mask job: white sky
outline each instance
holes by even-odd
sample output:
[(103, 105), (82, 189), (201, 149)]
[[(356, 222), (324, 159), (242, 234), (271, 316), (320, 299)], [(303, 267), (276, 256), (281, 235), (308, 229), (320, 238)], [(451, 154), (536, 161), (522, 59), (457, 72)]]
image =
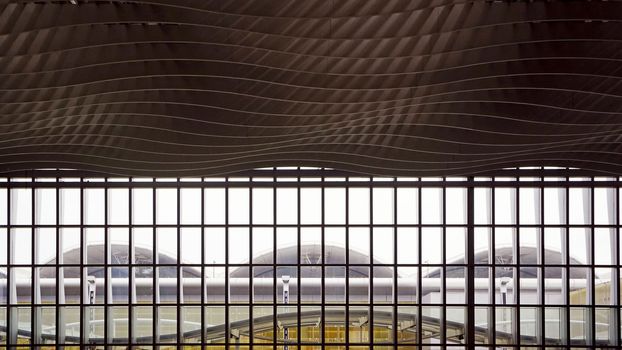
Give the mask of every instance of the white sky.
[[(369, 188), (351, 188), (349, 192), (349, 208), (346, 208), (345, 188), (325, 188), (325, 223), (346, 226), (346, 209), (350, 224), (370, 224)], [(497, 224), (540, 224), (539, 189), (523, 187), (518, 194), (520, 217), (516, 219), (516, 189), (498, 187), (495, 191), (494, 206)], [(250, 190), (246, 188), (231, 188), (229, 192), (229, 223), (248, 225), (251, 215), (255, 224), (274, 224), (272, 189), (253, 188), (252, 210), (249, 201)], [(442, 224), (442, 206), (446, 204), (447, 224), (466, 224), (465, 204), (467, 192), (462, 188), (447, 188), (444, 202), (441, 188), (425, 188), (421, 190), (423, 224)], [(397, 263), (417, 263), (417, 236), (422, 235), (422, 262), (441, 263), (441, 229), (428, 227), (419, 232), (415, 229), (402, 228), (398, 232)], [(177, 246), (176, 229), (158, 229), (157, 236), (160, 253), (175, 257), (180, 248), (183, 262), (200, 263), (201, 251), (199, 229), (183, 229), (181, 248)], [(565, 189), (546, 188), (544, 192), (544, 223), (553, 225), (565, 223)], [(297, 224), (297, 189), (279, 188), (276, 192), (276, 224)], [(399, 188), (397, 194), (397, 220), (399, 224), (418, 224), (418, 191), (414, 188)], [(569, 220), (571, 224), (590, 224), (590, 190), (571, 188), (569, 192)], [(394, 204), (392, 188), (374, 188), (372, 211), (375, 224), (393, 224)], [(301, 193), (301, 224), (321, 224), (321, 190), (317, 188), (302, 188)], [(200, 224), (201, 210), (201, 193), (199, 189), (182, 189), (180, 201), (180, 223), (185, 224)], [(156, 190), (157, 205), (156, 210), (157, 224), (176, 224), (178, 203), (175, 189), (161, 189)], [(205, 189), (205, 223), (210, 224), (225, 224), (225, 190), (217, 188)], [(615, 219), (613, 204), (615, 189), (596, 188), (594, 192), (594, 220), (596, 224), (613, 224)], [(136, 224), (153, 224), (152, 189), (133, 189), (132, 221)], [(104, 189), (85, 189), (85, 224), (105, 224)], [(12, 189), (11, 223), (16, 224), (31, 224), (31, 189)], [(79, 189), (62, 189), (59, 215), (61, 224), (80, 224), (79, 198)], [(128, 189), (114, 189), (109, 192), (108, 218), (112, 224), (128, 224)], [(248, 253), (251, 236), (247, 228), (230, 229), (230, 262), (247, 263), (251, 257)], [(376, 228), (371, 232), (374, 246), (374, 260), (389, 263), (393, 261), (393, 237), (390, 229)], [(37, 224), (55, 224), (55, 212), (43, 209), (55, 206), (55, 190), (37, 189), (36, 194), (37, 209), (34, 216)], [(210, 242), (205, 251), (208, 261), (224, 262), (224, 232), (221, 228), (206, 229), (206, 240)], [(491, 202), (490, 189), (475, 188), (475, 224), (491, 224)], [(569, 231), (570, 257), (585, 263), (589, 236), (584, 229), (574, 228)], [(464, 255), (464, 228), (447, 229), (446, 259), (451, 261)], [(39, 229), (37, 233), (39, 244), (38, 261), (42, 263), (53, 259), (56, 242), (53, 229)], [(608, 229), (596, 229), (595, 234), (596, 262), (606, 264), (612, 262)], [(28, 229), (14, 230), (16, 242), (16, 261), (29, 263), (31, 239)], [(256, 257), (272, 249), (272, 228), (256, 229), (254, 234), (252, 255)], [(369, 255), (369, 228), (350, 228), (350, 249)], [(562, 243), (560, 228), (546, 228), (544, 234), (544, 244), (547, 249), (559, 251)], [(280, 229), (277, 233), (277, 246), (281, 248), (297, 244), (296, 229)], [(346, 241), (344, 228), (326, 230), (326, 244), (344, 247)], [(151, 229), (136, 229), (134, 239), (136, 246), (152, 249)], [(496, 228), (496, 247), (510, 246), (513, 241), (512, 228)], [(77, 229), (68, 229), (63, 235), (65, 249), (78, 248), (79, 236)], [(521, 245), (536, 246), (537, 230), (524, 228), (520, 232)], [(320, 230), (309, 228), (301, 232), (303, 244), (320, 243)], [(128, 244), (128, 229), (120, 229), (111, 234), (112, 243)], [(6, 230), (0, 230), (0, 264), (6, 264)], [(0, 190), (0, 224), (7, 222), (6, 213), (6, 190)], [(476, 232), (476, 251), (487, 249), (486, 230)], [(88, 236), (88, 244), (103, 244), (103, 231)]]

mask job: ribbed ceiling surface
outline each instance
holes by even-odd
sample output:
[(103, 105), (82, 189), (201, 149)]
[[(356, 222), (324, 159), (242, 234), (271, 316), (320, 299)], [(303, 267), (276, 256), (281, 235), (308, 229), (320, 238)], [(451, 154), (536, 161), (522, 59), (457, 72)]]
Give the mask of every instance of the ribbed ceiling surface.
[(620, 142), (622, 126), (622, 3), (615, 1), (567, 1), (527, 2), (439, 0), (261, 0), (79, 1), (75, 5), (67, 1), (11, 2), (0, 7), (0, 171), (63, 167), (128, 175), (172, 176), (213, 175), (269, 166), (320, 166), (371, 174), (418, 175), (471, 174), (510, 166), (555, 165), (622, 173)]

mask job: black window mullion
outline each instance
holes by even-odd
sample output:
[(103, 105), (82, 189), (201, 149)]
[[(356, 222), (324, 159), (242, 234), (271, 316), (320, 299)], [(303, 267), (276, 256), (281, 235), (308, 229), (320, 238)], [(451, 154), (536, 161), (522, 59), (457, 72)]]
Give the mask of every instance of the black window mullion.
[(176, 242), (177, 240), (176, 265), (175, 269), (177, 276), (176, 283), (177, 287), (176, 294), (177, 294), (176, 303), (176, 318), (177, 322), (176, 327), (177, 334), (176, 339), (176, 343), (183, 343), (184, 341), (183, 326), (184, 316), (181, 312), (185, 310), (182, 305), (182, 301), (183, 295), (181, 290), (183, 275), (183, 270), (181, 258), (182, 258), (181, 231), (180, 227), (181, 221), (181, 200), (180, 179), (176, 177), (176, 201), (177, 205), (176, 210)]
[(153, 301), (152, 310), (152, 345), (154, 348), (159, 341), (159, 319), (158, 298), (159, 288), (158, 284), (159, 279), (157, 278), (159, 261), (158, 254), (157, 231), (156, 227), (157, 219), (157, 195), (156, 186), (154, 182), (152, 190), (152, 244), (153, 248), (152, 263), (152, 270), (153, 288), (152, 297)]
[[(466, 285), (467, 301), (466, 340), (466, 344), (471, 347), (474, 347), (475, 341), (475, 264), (474, 259), (475, 255), (474, 244), (475, 240), (474, 236), (474, 187), (470, 185), (467, 189), (467, 221), (466, 260), (467, 266)], [(472, 177), (469, 179), (472, 181)]]
[(369, 191), (370, 204), (369, 208), (370, 222), (371, 225), (369, 233), (369, 245), (370, 249), (369, 264), (369, 289), (368, 312), (368, 338), (372, 348), (374, 344), (374, 308), (375, 304), (374, 299), (374, 253), (373, 238), (375, 233), (374, 230), (374, 225), (375, 223), (373, 210), (374, 206), (373, 186)]
[(494, 185), (491, 189), (491, 229), (489, 233), (491, 236), (491, 248), (490, 246), (491, 254), (491, 262), (490, 260), (491, 267), (490, 274), (492, 281), (492, 288), (491, 302), (493, 306), (490, 314), (491, 318), (492, 339), (491, 340), (494, 349), (496, 346), (496, 338), (497, 332), (496, 315), (497, 307), (498, 309), (496, 298), (497, 293), (496, 278), (496, 231), (495, 227), (496, 223), (495, 196), (495, 189)]
[(392, 232), (393, 245), (392, 243), (393, 255), (393, 260), (392, 265), (393, 270), (392, 289), (392, 299), (393, 297), (392, 308), (393, 312), (392, 317), (392, 321), (393, 325), (392, 330), (392, 339), (395, 347), (399, 341), (398, 336), (399, 336), (398, 329), (399, 323), (398, 314), (399, 310), (398, 305), (399, 305), (398, 294), (398, 248), (397, 237), (398, 223), (397, 208), (398, 204), (397, 199), (397, 179), (393, 177), (393, 182), (394, 186), (392, 190), (393, 197), (392, 198), (392, 205), (393, 209), (392, 214), (393, 225)]
[[(439, 336), (441, 343), (441, 347), (445, 350), (447, 341), (446, 336), (447, 301), (447, 295), (446, 278), (447, 274), (446, 247), (446, 195), (446, 188), (444, 185), (441, 190), (441, 222), (442, 226), (441, 233), (441, 261), (442, 267), (439, 269), (441, 273), (440, 275), (441, 291), (440, 296), (442, 305), (439, 310), (441, 310), (439, 320), (440, 325), (439, 330)], [(446, 180), (443, 177), (443, 182)]]
[(229, 350), (229, 340), (231, 335), (230, 320), (229, 314), (230, 312), (229, 296), (230, 292), (230, 285), (229, 274), (231, 268), (229, 262), (229, 234), (230, 236), (229, 227), (229, 189), (230, 179), (227, 177), (225, 180), (225, 248), (225, 261), (226, 265), (225, 270), (225, 308), (224, 306), (225, 314), (225, 319), (224, 336), (225, 348)]
[[(128, 227), (127, 231), (128, 235), (128, 262), (129, 266), (127, 267), (128, 275), (128, 308), (127, 312), (128, 316), (128, 343), (132, 344), (135, 335), (133, 327), (134, 325), (133, 318), (134, 314), (133, 313), (134, 287), (136, 283), (133, 269), (135, 256), (134, 245), (134, 235), (132, 225), (133, 214), (132, 207), (132, 192), (131, 188), (128, 188)], [(128, 181), (133, 180), (130, 177)]]
[(32, 184), (31, 193), (31, 225), (30, 229), (31, 241), (31, 258), (32, 266), (30, 266), (31, 286), (30, 296), (31, 298), (31, 343), (37, 344), (39, 340), (34, 337), (38, 335), (36, 329), (38, 326), (38, 322), (40, 322), (39, 315), (40, 306), (36, 299), (35, 286), (41, 282), (36, 280), (36, 269), (35, 264), (37, 264), (37, 256), (36, 247), (38, 243), (37, 241), (35, 216), (36, 208), (36, 187), (34, 182), (34, 178), (29, 178)]
[[(206, 261), (205, 250), (205, 199), (205, 186), (201, 186), (200, 190), (201, 194), (201, 225), (200, 229), (201, 235), (200, 247), (201, 253), (201, 268), (200, 266), (201, 274), (200, 291), (201, 295), (200, 300), (200, 319), (201, 331), (200, 340), (202, 346), (206, 343), (205, 334), (205, 330), (207, 325), (205, 321), (206, 312), (206, 288), (205, 281), (206, 277), (205, 270)], [(201, 181), (204, 181), (204, 178), (201, 178)]]

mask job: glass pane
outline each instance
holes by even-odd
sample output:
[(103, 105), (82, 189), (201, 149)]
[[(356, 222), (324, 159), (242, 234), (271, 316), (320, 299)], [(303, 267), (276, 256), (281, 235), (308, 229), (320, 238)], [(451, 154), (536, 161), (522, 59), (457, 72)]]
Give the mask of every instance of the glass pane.
[[(52, 225), (56, 224), (56, 190), (53, 188), (38, 188), (35, 192), (35, 202), (36, 206), (35, 217), (35, 223), (39, 225)], [(2, 200), (1, 196), (0, 200)]]
[(373, 188), (373, 224), (390, 224), (394, 223), (394, 190), (391, 188)]
[[(419, 192), (417, 188), (397, 188), (397, 224), (418, 224)], [(352, 202), (349, 203), (352, 205)]]
[[(324, 263), (329, 264), (345, 264), (346, 260), (346, 246), (348, 242), (346, 240), (346, 229), (343, 227), (327, 227), (324, 231), (324, 250), (325, 258)], [(312, 255), (315, 259), (315, 264), (323, 263), (320, 258), (322, 252), (320, 251)], [(321, 240), (321, 232), (316, 233), (316, 237)], [(321, 245), (316, 248), (319, 250)]]
[(587, 188), (569, 188), (569, 224), (591, 224), (591, 190)]
[(201, 250), (202, 242), (201, 227), (185, 227), (180, 229), (181, 250), (180, 254), (181, 258), (181, 264), (201, 264)]
[(492, 190), (489, 188), (474, 188), (474, 224), (492, 224)]
[(517, 192), (515, 188), (494, 188), (495, 210), (495, 224), (516, 224), (516, 192)]
[(178, 211), (177, 198), (177, 189), (171, 188), (157, 188), (156, 191), (156, 224), (177, 224), (177, 215)]
[(464, 188), (445, 188), (446, 218), (446, 224), (467, 224), (467, 190)]
[[(273, 206), (274, 190), (271, 188), (252, 188), (252, 204), (253, 224), (272, 224), (274, 221), (274, 204)], [(302, 210), (303, 219), (305, 214)], [(220, 224), (225, 222), (214, 222)], [(305, 202), (302, 200), (301, 205)]]
[(153, 189), (147, 188), (132, 188), (132, 218), (133, 224), (153, 224)]
[(421, 202), (426, 204), (421, 206), (421, 213), (422, 217), (421, 220), (423, 224), (441, 224), (443, 221), (443, 188), (421, 188)]
[(149, 228), (132, 228), (133, 239), (134, 251), (133, 259), (135, 264), (141, 264), (141, 265), (153, 263), (153, 229)]
[(112, 188), (108, 190), (108, 220), (109, 224), (122, 225), (127, 225), (129, 222), (129, 190), (122, 188)]
[(153, 333), (153, 306), (137, 306), (132, 308), (132, 312), (133, 336), (133, 341), (137, 343), (149, 343), (152, 341)]
[(39, 228), (35, 230), (35, 235), (36, 245), (37, 251), (35, 252), (36, 256), (36, 263), (41, 264), (53, 264), (56, 259), (56, 228)]
[(417, 228), (404, 227), (402, 228), (397, 228), (397, 264), (414, 264), (418, 263), (418, 247), (419, 243), (418, 236), (418, 232)]
[(83, 190), (84, 196), (83, 200), (84, 219), (86, 225), (103, 225), (105, 216), (105, 193), (104, 189), (96, 188), (89, 188)]
[(206, 224), (225, 224), (225, 215), (226, 205), (225, 200), (226, 194), (225, 189), (219, 188), (204, 188), (204, 218)]
[(10, 224), (15, 225), (30, 225), (32, 222), (32, 190), (28, 188), (14, 188), (10, 190)]
[(226, 251), (225, 247), (226, 241), (224, 228), (207, 228), (207, 226), (204, 230), (204, 234), (203, 239), (204, 239), (205, 259), (205, 264), (225, 264), (225, 255)]
[(544, 188), (544, 218), (545, 224), (550, 225), (557, 225), (566, 223), (566, 190), (563, 188)]
[(441, 228), (421, 228), (421, 239), (422, 255), (421, 260), (422, 264), (440, 264), (442, 260), (442, 250), (443, 252), (442, 243), (443, 233)]
[(60, 224), (67, 225), (76, 225), (80, 224), (81, 212), (81, 206), (80, 189), (70, 188), (61, 188), (59, 191), (59, 214)]
[(324, 216), (326, 224), (345, 224), (345, 214), (346, 210), (345, 201), (345, 194), (346, 192), (344, 188), (327, 188), (323, 191), (325, 191), (324, 205)]
[(394, 230), (391, 228), (383, 228), (373, 228), (373, 257), (374, 263), (387, 264), (394, 264)]
[[(311, 227), (307, 228), (301, 228), (301, 250), (300, 263), (313, 265), (322, 263), (322, 233), (320, 228)], [(326, 245), (325, 249), (328, 253), (330, 250), (329, 256), (334, 257), (336, 263), (345, 264), (345, 230), (342, 228), (326, 228)]]
[(181, 188), (180, 191), (180, 204), (179, 202), (180, 220), (181, 224), (201, 224), (201, 188)]
[(296, 228), (277, 228), (277, 249), (276, 254), (277, 260), (277, 264), (296, 264), (298, 261), (298, 232)]
[(616, 190), (613, 188), (594, 188), (594, 206), (595, 204), (594, 213), (595, 217), (593, 222), (598, 225), (612, 225), (616, 223)]
[(298, 190), (294, 188), (280, 188), (276, 190), (277, 200), (277, 224), (296, 224), (298, 221)]
[(369, 228), (360, 228), (350, 228), (349, 231), (349, 264), (362, 264), (369, 263), (370, 259), (370, 237)]
[(157, 248), (158, 253), (156, 258), (158, 263), (163, 264), (170, 264), (177, 263), (178, 260), (177, 255), (178, 257), (177, 236), (177, 228), (156, 228)]
[(229, 188), (228, 191), (228, 216), (229, 224), (249, 224), (250, 204), (250, 190), (247, 188)]
[(349, 197), (348, 206), (349, 224), (370, 224), (370, 192), (371, 192), (369, 188), (357, 188), (349, 188), (348, 193)]
[(248, 264), (249, 260), (249, 251), (250, 247), (249, 236), (249, 232), (248, 228), (230, 228), (228, 234), (229, 258), (229, 264)]
[(14, 264), (20, 264), (29, 265), (33, 263), (32, 256), (32, 234), (31, 229), (27, 228), (17, 228), (10, 230), (11, 234), (11, 262)]
[(541, 203), (541, 193), (540, 189), (536, 188), (519, 188), (519, 222), (524, 225), (539, 224), (541, 223)]

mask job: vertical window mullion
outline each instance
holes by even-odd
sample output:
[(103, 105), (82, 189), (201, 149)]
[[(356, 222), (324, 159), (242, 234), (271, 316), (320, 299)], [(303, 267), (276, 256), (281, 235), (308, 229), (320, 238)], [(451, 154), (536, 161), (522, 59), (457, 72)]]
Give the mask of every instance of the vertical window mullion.
[(255, 341), (254, 336), (254, 327), (253, 304), (255, 303), (253, 291), (254, 285), (253, 278), (254, 274), (253, 247), (253, 235), (255, 231), (254, 229), (253, 208), (253, 193), (254, 187), (250, 186), (249, 191), (249, 204), (248, 208), (249, 222), (249, 264), (248, 269), (249, 273), (248, 292), (249, 300), (250, 304), (249, 311), (249, 337), (248, 335), (251, 349)]
[(60, 314), (63, 310), (59, 305), (61, 301), (60, 298), (60, 270), (59, 263), (62, 252), (59, 227), (60, 223), (60, 189), (59, 179), (58, 175), (55, 179), (55, 194), (56, 196), (55, 201), (56, 205), (55, 222), (55, 239), (56, 243), (55, 258), (55, 267), (54, 265), (56, 284), (55, 282), (56, 303), (55, 308), (56, 312), (55, 317), (56, 327), (56, 333), (55, 340), (56, 344), (64, 343), (64, 334), (60, 335), (59, 328), (64, 331), (64, 327), (57, 327), (62, 324)]
[(393, 272), (392, 288), (393, 294), (392, 311), (393, 309), (392, 320), (393, 325), (392, 330), (392, 339), (393, 347), (396, 348), (398, 343), (398, 278), (398, 260), (397, 251), (398, 249), (397, 240), (397, 180), (394, 176), (393, 181), (392, 194), (393, 192), (392, 205), (393, 209), (392, 216), (393, 223), (392, 228), (392, 235), (393, 243), (392, 247), (393, 251), (393, 260), (392, 264)]
[(446, 227), (446, 188), (445, 177), (443, 177), (443, 185), (441, 193), (441, 222), (442, 226), (441, 233), (441, 257), (440, 261), (443, 266), (439, 269), (441, 273), (440, 279), (441, 287), (441, 303), (439, 321), (440, 326), (439, 331), (440, 333), (439, 338), (443, 348), (445, 348), (447, 343), (446, 335), (447, 333), (446, 325), (447, 311), (447, 292), (446, 279), (447, 275), (446, 236), (447, 232)]
[(177, 205), (176, 212), (176, 228), (177, 252), (175, 269), (177, 276), (176, 282), (177, 286), (176, 311), (176, 317), (177, 321), (176, 330), (177, 333), (176, 340), (179, 349), (180, 344), (184, 342), (183, 326), (184, 316), (182, 313), (186, 309), (181, 307), (183, 299), (182, 289), (183, 271), (181, 257), (182, 259), (181, 228), (180, 230), (181, 216), (181, 201), (180, 178), (176, 178), (176, 201)]
[(230, 307), (229, 303), (230, 285), (230, 281), (229, 276), (230, 272), (229, 257), (229, 236), (230, 232), (229, 227), (229, 200), (230, 180), (228, 176), (225, 180), (225, 243), (225, 265), (226, 263), (225, 272), (225, 305), (224, 309), (225, 315), (224, 340), (226, 349), (229, 349), (230, 329), (230, 319), (229, 315)]
[(490, 273), (492, 287), (490, 293), (490, 300), (492, 304), (492, 309), (490, 313), (491, 325), (492, 332), (491, 337), (493, 348), (496, 348), (497, 322), (496, 324), (496, 312), (498, 307), (496, 300), (497, 289), (496, 280), (496, 209), (496, 205), (495, 201), (496, 193), (495, 194), (496, 183), (493, 183), (490, 193), (491, 193), (491, 229), (489, 232), (491, 244), (490, 249), (491, 260), (490, 262), (491, 266)]
[[(326, 271), (325, 266), (326, 262), (325, 257), (325, 216), (326, 218), (325, 211), (325, 178), (323, 175), (321, 178), (321, 214), (321, 237), (320, 241), (321, 247), (320, 249), (321, 253), (321, 302), (320, 310), (321, 316), (320, 322), (321, 326), (321, 348), (324, 349), (326, 345), (326, 336), (325, 327), (326, 323), (325, 314), (326, 303), (325, 294), (325, 273)], [(349, 333), (349, 324), (347, 324), (346, 332)], [(349, 284), (346, 279), (346, 289), (349, 288)]]
[[(596, 301), (595, 296), (596, 292), (595, 287), (596, 280), (595, 269), (595, 235), (594, 208), (595, 204), (594, 199), (594, 188), (593, 186), (587, 189), (588, 194), (589, 192), (590, 214), (589, 222), (590, 228), (590, 249), (589, 253), (590, 255), (589, 259), (590, 264), (589, 283), (588, 290), (590, 297), (589, 305), (590, 309), (590, 319), (588, 320), (589, 330), (589, 338), (586, 345), (596, 345), (596, 324), (595, 309)], [(594, 184), (594, 177), (590, 177), (592, 185)]]
[(153, 183), (152, 196), (152, 241), (153, 251), (152, 262), (153, 266), (152, 270), (153, 288), (152, 297), (153, 301), (152, 310), (152, 345), (154, 348), (159, 341), (159, 313), (158, 304), (159, 300), (158, 295), (159, 295), (158, 274), (157, 266), (159, 261), (158, 256), (158, 248), (159, 250), (157, 239), (156, 229), (157, 215), (157, 192), (155, 183)]
[(370, 248), (369, 267), (369, 289), (368, 312), (368, 335), (369, 343), (373, 348), (374, 340), (374, 297), (374, 246), (373, 241), (375, 225), (374, 218), (374, 204), (373, 187), (369, 189), (370, 202), (369, 210), (370, 220), (369, 243)]
[(423, 329), (422, 325), (423, 319), (423, 307), (422, 309), (423, 292), (422, 281), (423, 283), (422, 268), (422, 197), (421, 177), (417, 183), (417, 202), (417, 228), (418, 226), (417, 235), (417, 261), (417, 287), (416, 304), (418, 308), (416, 329), (417, 327), (417, 337), (416, 342), (419, 346), (423, 346), (423, 340), (422, 335)]
[(466, 313), (466, 342), (467, 346), (474, 347), (475, 341), (475, 271), (474, 228), (474, 194), (473, 177), (469, 177), (468, 180), (469, 184), (467, 188), (467, 226), (466, 255), (465, 259), (467, 264), (466, 285), (467, 308)]
[[(135, 296), (134, 290), (136, 283), (134, 276), (134, 271), (133, 267), (135, 258), (133, 224), (132, 201), (133, 198), (132, 193), (132, 188), (128, 186), (128, 227), (127, 231), (128, 235), (128, 262), (129, 266), (127, 267), (128, 275), (128, 308), (127, 312), (128, 318), (128, 340), (130, 344), (134, 343), (135, 332), (134, 329), (135, 324), (133, 321), (133, 307)], [(132, 182), (132, 178), (128, 178), (128, 182)]]
[[(201, 265), (200, 269), (201, 273), (200, 292), (201, 296), (200, 297), (200, 330), (201, 334), (200, 337), (200, 341), (202, 345), (206, 343), (205, 334), (205, 330), (207, 325), (205, 321), (205, 312), (207, 300), (206, 301), (205, 268), (206, 263), (205, 250), (205, 187), (203, 182), (200, 189), (201, 195), (201, 218), (200, 235), (201, 239), (200, 243), (201, 259)], [(201, 178), (201, 182), (205, 180), (204, 178)]]
[(35, 197), (36, 189), (33, 176), (30, 180), (32, 185), (31, 192), (31, 224), (30, 228), (31, 242), (31, 261), (32, 265), (30, 266), (31, 286), (31, 319), (31, 344), (38, 344), (40, 333), (39, 329), (40, 315), (40, 300), (37, 300), (37, 287), (40, 287), (40, 280), (37, 279), (37, 268), (35, 267), (37, 263), (37, 252), (38, 238), (35, 231), (36, 229), (35, 215), (36, 209), (36, 199)]

